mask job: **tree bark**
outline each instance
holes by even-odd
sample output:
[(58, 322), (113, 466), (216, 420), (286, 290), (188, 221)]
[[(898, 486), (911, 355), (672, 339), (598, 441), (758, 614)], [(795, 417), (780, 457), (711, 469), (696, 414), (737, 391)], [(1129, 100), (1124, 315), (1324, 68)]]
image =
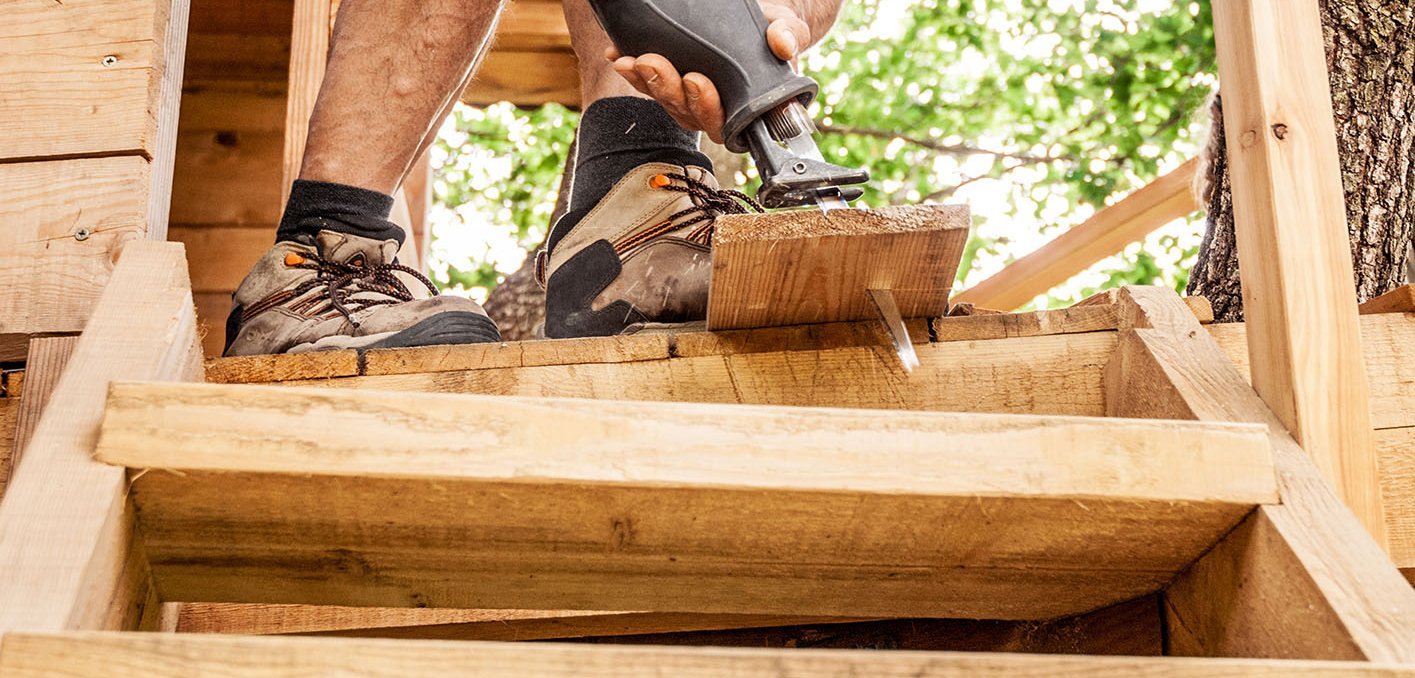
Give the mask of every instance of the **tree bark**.
[[(1320, 0), (1323, 19), (1350, 238), (1358, 299), (1365, 301), (1405, 283), (1409, 250), (1415, 228), (1415, 38), (1415, 9), (1408, 0)], [(1189, 294), (1209, 297), (1219, 321), (1241, 321), (1242, 306), (1227, 154), (1224, 147), (1221, 104), (1217, 98), (1211, 110), (1213, 130), (1206, 153), (1204, 200), (1209, 212), (1205, 237), (1188, 288)]]

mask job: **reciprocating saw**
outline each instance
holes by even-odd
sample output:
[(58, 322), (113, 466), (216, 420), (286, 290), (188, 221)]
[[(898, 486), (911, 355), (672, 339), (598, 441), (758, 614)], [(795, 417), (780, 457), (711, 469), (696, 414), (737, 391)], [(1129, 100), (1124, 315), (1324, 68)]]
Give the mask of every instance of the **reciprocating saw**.
[(863, 193), (859, 185), (870, 180), (866, 170), (845, 168), (825, 161), (813, 138), (816, 128), (806, 109), (818, 94), (819, 86), (813, 79), (796, 74), (789, 64), (774, 55), (766, 40), (767, 21), (756, 0), (590, 0), (590, 5), (610, 39), (622, 54), (635, 57), (650, 53), (664, 56), (682, 73), (701, 72), (716, 85), (725, 113), (723, 136), (729, 151), (750, 153), (763, 182), (757, 198), (765, 207), (778, 208), (813, 205), (826, 209), (843, 208)]

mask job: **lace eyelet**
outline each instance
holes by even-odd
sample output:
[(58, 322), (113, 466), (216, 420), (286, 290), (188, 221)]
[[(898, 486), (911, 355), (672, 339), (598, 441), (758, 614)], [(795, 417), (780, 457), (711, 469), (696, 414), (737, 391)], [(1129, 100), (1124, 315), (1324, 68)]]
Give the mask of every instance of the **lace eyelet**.
[(661, 189), (671, 185), (671, 180), (668, 176), (661, 174), (652, 176), (648, 181), (648, 184), (651, 189)]

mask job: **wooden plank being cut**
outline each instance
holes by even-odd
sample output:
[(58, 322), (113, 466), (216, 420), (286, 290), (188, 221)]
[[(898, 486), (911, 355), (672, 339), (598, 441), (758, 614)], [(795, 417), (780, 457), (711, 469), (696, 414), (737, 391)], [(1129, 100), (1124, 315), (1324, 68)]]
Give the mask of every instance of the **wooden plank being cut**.
[(1127, 288), (1131, 309), (1121, 316), (1131, 319), (1106, 375), (1110, 415), (1180, 419), (1259, 422), (1267, 426), (1278, 471), (1282, 504), (1263, 506), (1174, 582), (1165, 594), (1167, 650), (1180, 655), (1347, 659), (1415, 663), (1415, 593), (1353, 514), (1336, 496), (1309, 456), (1298, 446), (1279, 420), (1227, 362), (1217, 345), (1199, 326), (1173, 292), (1159, 288)]
[(133, 469), (131, 490), (159, 591), (165, 600), (474, 608), (571, 609), (870, 617), (882, 616), (1045, 619), (1084, 612), (1156, 591), (1260, 503), (1274, 499), (1274, 480), (1262, 427), (1053, 418), (350, 392), (251, 386), (135, 384), (113, 387), (97, 458)]
[(806, 210), (720, 217), (714, 231), (713, 271), (709, 298), (708, 327), (715, 330), (875, 319), (878, 315), (866, 292), (870, 289), (890, 289), (905, 319), (944, 316), (970, 228), (969, 210), (961, 206), (926, 205), (868, 210)]
[(524, 676), (579, 678), (720, 678), (848, 678), (859, 676), (886, 678), (949, 678), (959, 676), (982, 678), (1133, 678), (1137, 676), (1166, 676), (1178, 678), (1412, 678), (1415, 667), (1373, 663), (1153, 657), (1103, 657), (981, 653), (896, 652), (853, 650), (706, 648), (470, 642), (95, 633), (51, 634), (11, 634), (0, 641), (0, 670), (12, 678), (174, 678), (209, 675), (230, 678), (272, 678), (276, 676), (403, 676), (409, 678), (517, 678)]
[(0, 508), (0, 635), (16, 630), (111, 629), (135, 628), (155, 621), (155, 604), (144, 557), (134, 543), (127, 482), (122, 470), (93, 461), (92, 455), (109, 383), (118, 379), (201, 380), (202, 371), (191, 294), (188, 288), (184, 254), (180, 245), (139, 241), (124, 246), (118, 265), (54, 392)]
[(1214, 26), (1221, 80), (1226, 84), (1223, 108), (1253, 387), (1375, 538), (1382, 545), (1386, 538), (1368, 402), (1370, 395), (1364, 370), (1346, 210), (1318, 0), (1230, 0), (1214, 4)]

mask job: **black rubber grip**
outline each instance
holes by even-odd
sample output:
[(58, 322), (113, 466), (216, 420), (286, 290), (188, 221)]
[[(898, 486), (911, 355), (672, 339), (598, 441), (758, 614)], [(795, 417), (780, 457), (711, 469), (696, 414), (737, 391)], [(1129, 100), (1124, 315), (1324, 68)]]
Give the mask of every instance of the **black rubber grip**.
[(816, 81), (793, 72), (789, 64), (772, 54), (766, 40), (767, 22), (756, 0), (589, 0), (599, 22), (621, 53), (635, 57), (651, 53), (665, 56), (681, 74), (702, 73), (712, 81), (719, 92), (726, 117), (724, 132), (727, 147), (736, 153), (749, 151), (744, 132), (748, 125), (781, 104), (795, 98), (808, 105), (819, 91)]

